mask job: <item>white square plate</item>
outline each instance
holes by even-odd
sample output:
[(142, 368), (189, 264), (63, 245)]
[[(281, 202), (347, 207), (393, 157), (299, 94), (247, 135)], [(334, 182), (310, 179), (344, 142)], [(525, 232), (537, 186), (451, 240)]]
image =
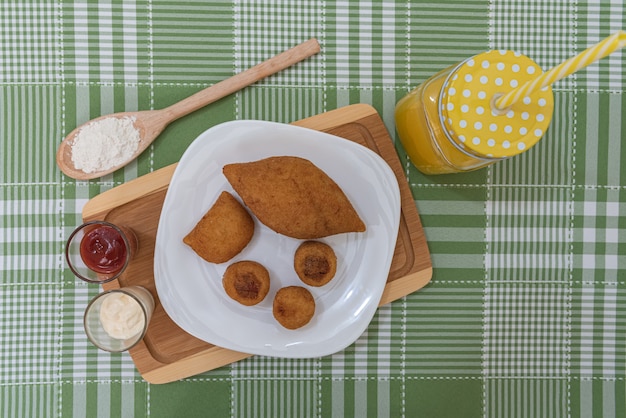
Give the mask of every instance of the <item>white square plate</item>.
[[(317, 357), (340, 351), (355, 341), (364, 331), (374, 315), (385, 286), (395, 248), (400, 219), (400, 193), (395, 175), (383, 159), (367, 148), (345, 139), (313, 130), (285, 124), (257, 121), (234, 121), (218, 125), (202, 133), (185, 152), (175, 171), (166, 196), (159, 223), (156, 241), (154, 269), (156, 288), (165, 312), (186, 332), (204, 341), (224, 348), (252, 354), (294, 358)], [(252, 240), (242, 252), (226, 263), (216, 264), (205, 262), (182, 240), (213, 204), (222, 191), (228, 191), (241, 201), (222, 173), (223, 166), (230, 163), (255, 161), (271, 156), (296, 156), (308, 159), (329, 175), (342, 189), (366, 225), (366, 232), (340, 234), (320, 239), (334, 248), (338, 261), (337, 273), (330, 283), (321, 287), (310, 287), (300, 281), (293, 268), (293, 258), (296, 248), (304, 241), (277, 234), (255, 219), (255, 232)], [(265, 299), (256, 306), (245, 306), (227, 297), (222, 285), (222, 276), (227, 266), (239, 260), (254, 260), (264, 265), (270, 273), (271, 287)], [(297, 330), (286, 330), (272, 316), (272, 301), (277, 290), (288, 285), (299, 285), (310, 289), (316, 303), (316, 312), (310, 323)]]

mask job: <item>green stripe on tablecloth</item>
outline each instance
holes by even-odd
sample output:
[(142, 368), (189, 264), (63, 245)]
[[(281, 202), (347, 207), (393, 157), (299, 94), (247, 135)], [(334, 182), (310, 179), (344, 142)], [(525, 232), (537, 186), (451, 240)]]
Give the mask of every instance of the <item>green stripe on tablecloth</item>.
[[(535, 61), (545, 71), (575, 55), (576, 27), (576, 9), (569, 2), (544, 0), (535, 2), (531, 6), (523, 0), (506, 0), (508, 1), (492, 2), (490, 6), (492, 49), (507, 49), (526, 55)], [(568, 77), (558, 82), (553, 86), (558, 89), (570, 89), (575, 87), (575, 78)]]
[(553, 121), (544, 136), (533, 148), (522, 154), (501, 162), (491, 167), (491, 183), (499, 185), (513, 185), (554, 186), (561, 187), (571, 185), (573, 181), (573, 174), (580, 165), (580, 158), (576, 150), (581, 137), (580, 127), (585, 125), (576, 122), (577, 108), (576, 96), (572, 93), (554, 91), (554, 112)]
[(395, 343), (399, 334), (396, 330), (398, 324), (397, 320), (401, 311), (398, 303), (393, 305), (387, 305), (378, 309), (366, 331), (359, 339), (356, 344), (366, 351), (368, 355), (366, 367), (363, 368), (369, 376), (385, 377), (397, 373), (398, 368), (394, 360), (396, 357), (399, 344)]
[(42, 185), (27, 187), (16, 185), (0, 186), (0, 284), (56, 284), (58, 277), (58, 270), (61, 266), (60, 241), (58, 226), (60, 219), (61, 204), (59, 187)]
[(314, 416), (317, 406), (316, 402), (319, 383), (318, 378), (318, 359), (286, 359), (256, 356), (231, 365), (232, 390), (234, 402), (232, 406), (234, 416), (248, 416), (255, 410), (260, 416), (275, 417), (306, 416)]
[(253, 380), (234, 380), (232, 389), (236, 400), (232, 406), (233, 416), (258, 416), (282, 418), (295, 417), (316, 417), (317, 406), (316, 397), (317, 383), (313, 380), (301, 379), (287, 380), (275, 379), (269, 380), (255, 379)]
[(584, 378), (600, 377), (606, 379), (617, 379), (626, 373), (626, 314), (619, 309), (626, 303), (626, 290), (623, 285), (619, 285), (612, 283), (578, 283), (573, 287), (572, 296), (572, 371)]
[(27, 384), (52, 383), (56, 381), (58, 362), (57, 346), (59, 342), (58, 327), (59, 314), (56, 308), (60, 293), (57, 286), (48, 284), (26, 285), (18, 284), (16, 279), (13, 284), (5, 284), (0, 289), (0, 322), (2, 326), (0, 330), (0, 384)]
[(408, 34), (405, 47), (407, 55), (407, 75), (406, 84), (412, 88), (442, 69), (464, 60), (470, 56), (480, 53), (488, 49), (487, 38), (489, 13), (486, 2), (472, 1), (452, 1), (454, 2), (412, 3), (408, 6), (406, 28)]
[(150, 411), (149, 406), (150, 399), (149, 386), (146, 382), (128, 382), (110, 381), (95, 382), (75, 381), (71, 383), (62, 383), (61, 388), (61, 398), (62, 404), (58, 416), (69, 417), (101, 416), (122, 417), (131, 417), (148, 416)]
[(570, 416), (571, 411), (568, 397), (569, 385), (567, 379), (493, 379), (487, 381), (487, 391), (488, 395), (485, 401), (484, 415), (488, 417), (522, 417), (527, 418), (560, 417)]
[(327, 29), (323, 36), (325, 75), (326, 81), (329, 85), (343, 88), (349, 85), (360, 86), (365, 89), (383, 85), (395, 85), (405, 80), (406, 74), (402, 69), (402, 64), (406, 59), (405, 34), (408, 15), (407, 5), (401, 4), (385, 4), (378, 2), (363, 2), (360, 4), (343, 2), (341, 3), (327, 3), (322, 15)]
[[(626, 26), (626, 9), (623, 2), (580, 2), (577, 6), (578, 11), (576, 20), (577, 36), (577, 53), (581, 52), (588, 47), (592, 46), (619, 30), (623, 30)], [(626, 85), (626, 54), (622, 51), (613, 54), (593, 64), (576, 74), (576, 79), (580, 88), (590, 92), (601, 91), (623, 92)]]
[(626, 416), (626, 382), (622, 379), (604, 379), (585, 378), (572, 381), (570, 391), (572, 395), (571, 406), (571, 416), (575, 418), (592, 417), (621, 417)]
[(569, 351), (569, 286), (560, 284), (532, 283), (492, 283), (487, 285), (485, 295), (485, 329), (489, 331), (484, 337), (484, 373), (487, 378), (511, 377), (516, 378), (542, 378), (546, 379), (561, 378), (568, 374), (568, 357), (563, 354)]
[[(148, 385), (146, 401), (149, 415), (153, 417), (161, 417), (165, 418), (182, 416), (189, 417), (203, 417), (207, 416), (224, 417), (233, 416), (231, 385), (229, 380), (218, 378), (194, 378), (172, 384), (158, 385)], [(136, 413), (136, 418), (147, 414)]]
[(22, 2), (4, 2), (0, 7), (0, 39), (2, 39), (2, 47), (0, 51), (0, 83), (31, 83), (35, 85), (39, 83), (53, 83), (57, 81), (58, 59), (57, 52), (58, 46), (56, 41), (59, 28), (55, 25), (58, 12), (58, 4), (49, 2), (40, 3)]
[(489, 226), (486, 233), (489, 247), (487, 261), (490, 281), (508, 281), (567, 282), (569, 278), (570, 250), (570, 223), (571, 219), (570, 190), (563, 188), (530, 188), (512, 187), (493, 187), (490, 193), (491, 199), (487, 204), (486, 211), (489, 218)]
[(324, 112), (324, 93), (322, 89), (316, 88), (277, 88), (253, 86), (238, 93), (236, 99), (238, 119), (249, 119), (288, 123), (307, 118)]
[(484, 415), (482, 409), (482, 383), (480, 379), (466, 378), (451, 376), (447, 377), (428, 379), (407, 379), (404, 416), (447, 417), (479, 417)]
[(0, 415), (7, 418), (12, 417), (41, 417), (56, 416), (59, 409), (59, 399), (60, 385), (47, 383), (37, 383), (39, 384), (17, 385), (10, 385), (2, 386), (0, 390), (0, 394), (2, 401), (0, 404)]
[[(315, 1), (301, 1), (294, 7), (285, 7), (280, 3), (257, 2), (240, 3), (235, 6), (234, 14), (235, 24), (234, 39), (236, 44), (235, 57), (235, 68), (237, 73), (261, 62), (310, 38), (319, 37), (318, 23), (323, 19), (319, 3)], [(276, 86), (316, 86), (320, 84), (320, 74), (323, 68), (322, 58), (318, 56), (309, 59), (285, 71), (271, 77), (262, 83)]]
[(57, 86), (39, 85), (5, 85), (0, 87), (0, 118), (2, 122), (0, 126), (0, 154), (4, 158), (0, 167), (0, 183), (11, 183), (52, 182), (59, 178), (58, 169), (55, 162), (56, 149), (58, 145), (56, 140), (60, 135), (60, 122), (62, 113), (61, 100), (61, 91)]
[(482, 283), (485, 275), (484, 269), (485, 231), (485, 192), (484, 188), (453, 186), (443, 188), (427, 187), (418, 189), (414, 194), (426, 235), (433, 264), (439, 266), (433, 273), (433, 282), (453, 282)]
[[(626, 170), (621, 169), (625, 146), (622, 140), (626, 130), (626, 119), (622, 117), (626, 106), (626, 98), (622, 95), (618, 95), (604, 92), (600, 93), (592, 92), (584, 94), (577, 95), (578, 120), (576, 124), (577, 138), (576, 167), (576, 183), (591, 186), (595, 185), (616, 187), (626, 183)], [(597, 161), (604, 161), (604, 164), (599, 165)]]
[(322, 382), (317, 416), (332, 417), (359, 416), (382, 417), (392, 417), (401, 416), (404, 410), (404, 395), (405, 387), (402, 379), (397, 378), (385, 379), (363, 379), (352, 379), (345, 381), (330, 379), (326, 379)]
[(231, 2), (221, 2), (184, 2), (167, 5), (158, 5), (150, 4), (148, 8), (150, 53), (150, 79), (158, 83), (171, 83), (185, 85), (199, 82), (213, 84), (232, 75), (234, 71), (234, 52), (233, 34), (235, 22), (233, 16), (233, 6)]
[(60, 46), (63, 63), (63, 78), (68, 82), (136, 83), (150, 76), (149, 54), (150, 41), (147, 21), (148, 11), (145, 7), (134, 2), (114, 3), (98, 3), (66, 3), (61, 8), (64, 24)]
[(576, 190), (575, 195), (573, 227), (573, 267), (572, 272), (574, 280), (586, 282), (609, 283), (624, 285), (625, 281), (623, 270), (626, 266), (626, 255), (624, 251), (626, 208), (626, 194), (625, 190), (606, 188)]
[(348, 380), (359, 379), (365, 379), (369, 376), (375, 379), (386, 379), (392, 376), (399, 376), (402, 372), (402, 365), (396, 361), (402, 354), (404, 342), (404, 314), (402, 302), (398, 302), (379, 309), (372, 321), (371, 326), (352, 344), (344, 350), (321, 359), (320, 368), (322, 375), (337, 379), (344, 378)]
[(480, 376), (482, 367), (483, 309), (483, 284), (465, 282), (452, 284), (439, 285), (437, 283), (407, 297), (403, 321), (404, 344), (400, 360), (403, 364), (401, 373), (412, 376), (427, 376), (431, 377), (448, 376)]

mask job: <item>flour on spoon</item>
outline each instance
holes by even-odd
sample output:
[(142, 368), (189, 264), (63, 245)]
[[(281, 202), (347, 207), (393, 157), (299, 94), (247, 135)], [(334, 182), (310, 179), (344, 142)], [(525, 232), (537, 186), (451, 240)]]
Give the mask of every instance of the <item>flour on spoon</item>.
[(118, 118), (114, 117), (110, 117), (95, 121), (80, 129), (72, 144), (72, 158), (75, 168), (87, 173), (104, 171), (127, 162), (134, 154), (138, 148), (140, 140), (140, 132), (134, 127), (135, 117)]

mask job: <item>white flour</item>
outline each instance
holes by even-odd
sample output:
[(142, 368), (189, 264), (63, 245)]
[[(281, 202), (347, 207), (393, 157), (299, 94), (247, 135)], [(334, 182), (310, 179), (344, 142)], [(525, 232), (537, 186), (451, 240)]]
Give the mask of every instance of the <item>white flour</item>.
[(137, 150), (140, 140), (139, 132), (134, 126), (135, 118), (126, 117), (122, 118), (109, 117), (91, 123), (79, 130), (73, 142), (72, 148), (72, 161), (77, 169), (87, 173), (107, 170), (119, 164), (127, 162)]

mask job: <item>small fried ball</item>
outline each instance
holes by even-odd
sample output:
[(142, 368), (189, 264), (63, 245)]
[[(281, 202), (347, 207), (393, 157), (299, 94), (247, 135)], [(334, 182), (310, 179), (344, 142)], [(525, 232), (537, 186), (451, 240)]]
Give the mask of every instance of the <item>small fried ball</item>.
[(273, 304), (273, 314), (276, 320), (284, 327), (291, 330), (294, 330), (302, 327), (309, 323), (315, 312), (315, 302), (313, 297), (307, 289), (299, 286), (289, 286), (280, 289), (275, 296)]
[(294, 260), (294, 268), (299, 278), (307, 285), (318, 287), (325, 285), (335, 276), (337, 265), (337, 258), (332, 248), (328, 245), (322, 242), (316, 241), (306, 241), (299, 246), (295, 253)]
[(259, 263), (252, 261), (239, 261), (227, 267), (223, 277), (223, 286), (228, 296), (245, 306), (251, 306), (260, 303), (266, 296), (270, 288), (270, 278), (269, 273), (265, 267)]

